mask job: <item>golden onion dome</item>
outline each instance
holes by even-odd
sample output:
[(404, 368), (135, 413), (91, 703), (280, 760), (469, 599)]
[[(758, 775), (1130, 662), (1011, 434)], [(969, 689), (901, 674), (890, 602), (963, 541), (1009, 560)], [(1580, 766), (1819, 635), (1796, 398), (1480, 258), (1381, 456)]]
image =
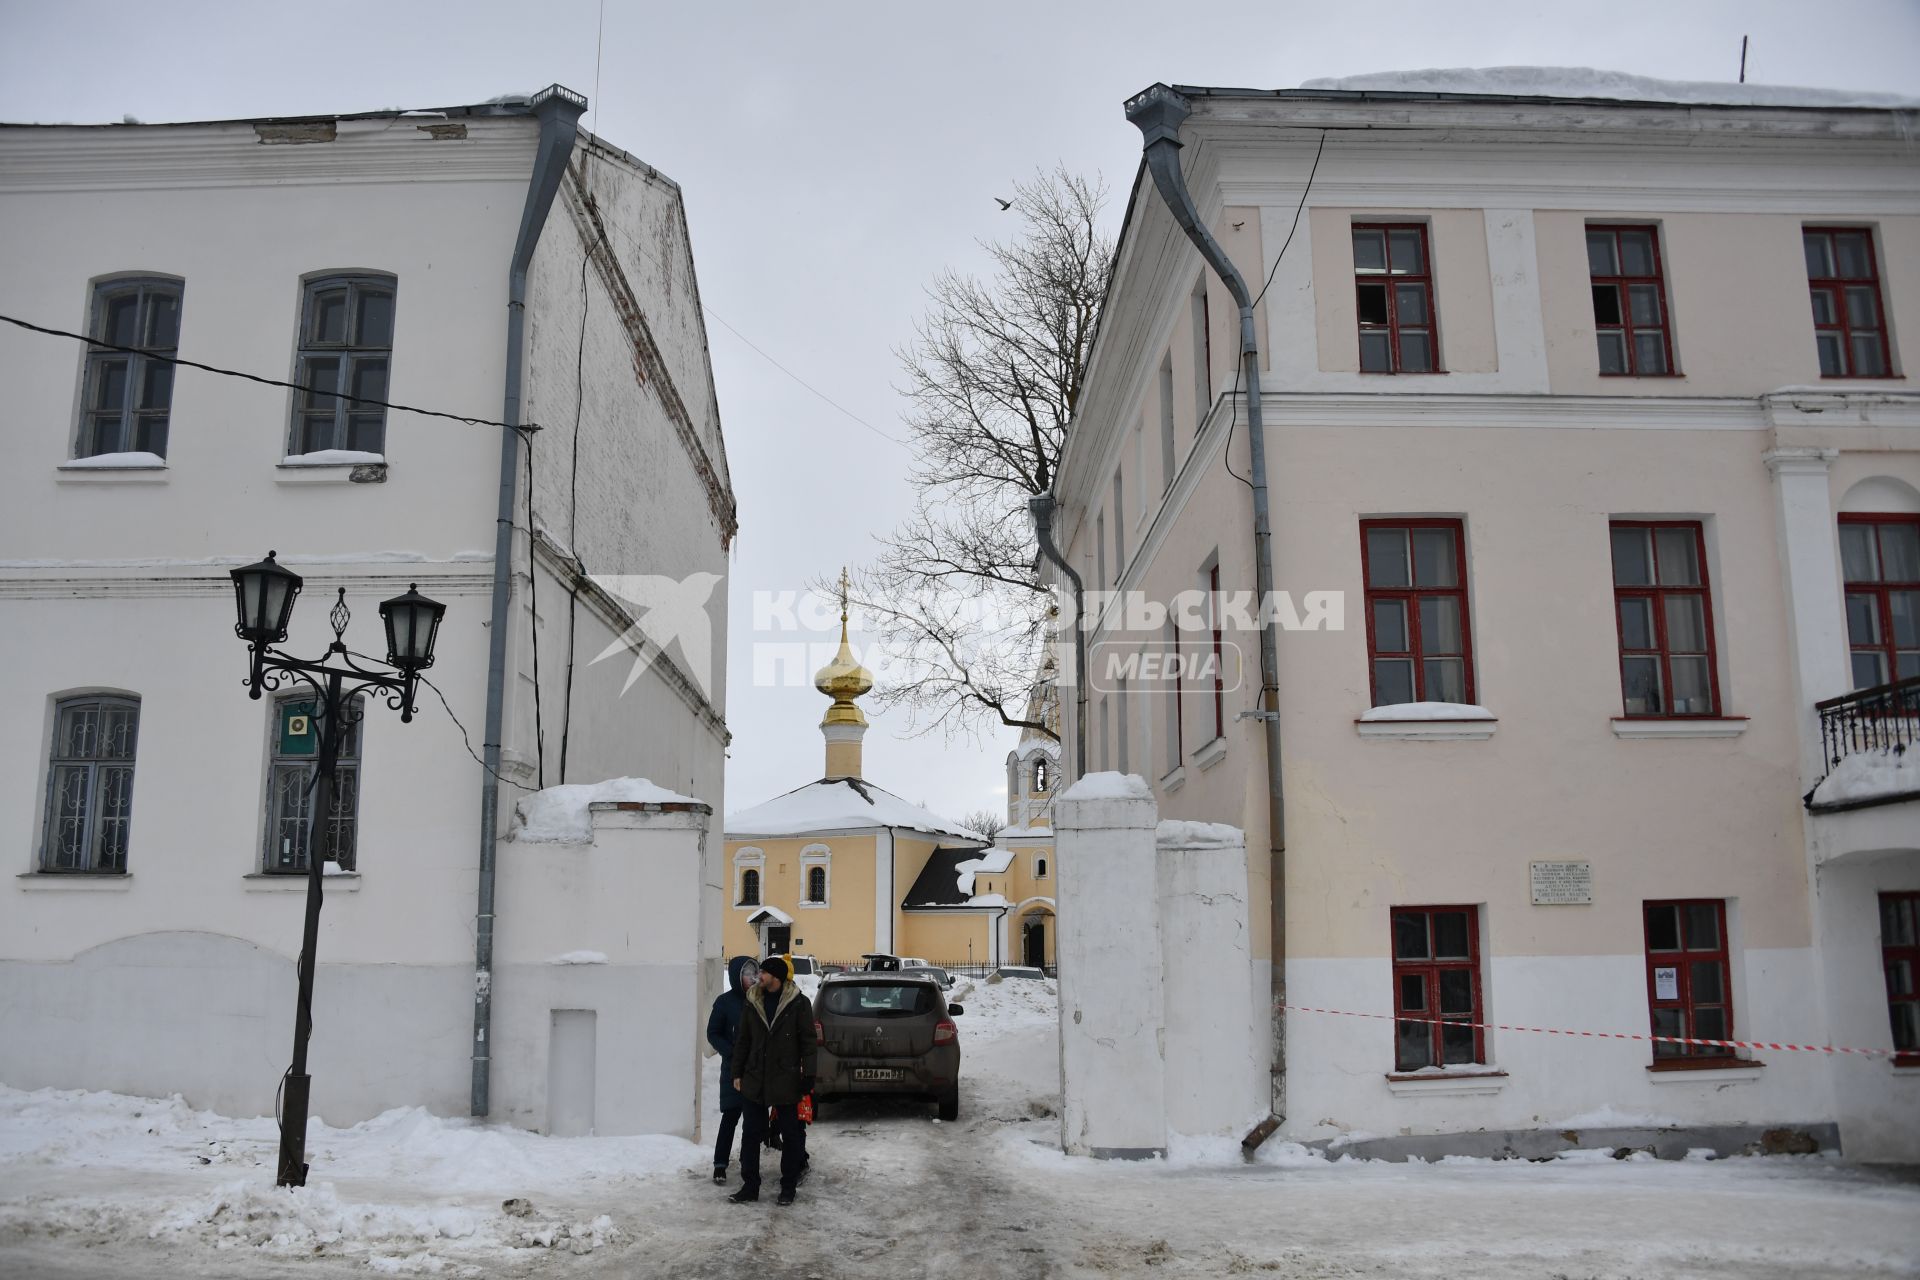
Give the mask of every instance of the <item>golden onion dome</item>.
[(865, 724), (865, 717), (852, 702), (872, 689), (874, 681), (871, 672), (857, 661), (851, 651), (848, 634), (848, 579), (844, 568), (841, 577), (841, 633), (839, 649), (831, 661), (816, 673), (815, 686), (818, 691), (834, 700), (826, 718), (828, 722), (843, 721)]

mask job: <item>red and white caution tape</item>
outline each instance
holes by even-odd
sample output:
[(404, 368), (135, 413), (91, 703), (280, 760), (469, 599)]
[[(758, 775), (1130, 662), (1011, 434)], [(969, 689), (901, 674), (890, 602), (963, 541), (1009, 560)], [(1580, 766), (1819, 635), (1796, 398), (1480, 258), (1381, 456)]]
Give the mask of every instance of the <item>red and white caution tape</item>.
[(1289, 1011), (1375, 1019), (1379, 1020), (1580, 1037), (1727, 1048), (1847, 1054), (1871, 1057), (1893, 1057), (1897, 1051), (1890, 1049), (1766, 1042), (1755, 1042), (1537, 1027), (1487, 1023), (1397, 1014), (1368, 1013), (1288, 1004), (1276, 1007)]

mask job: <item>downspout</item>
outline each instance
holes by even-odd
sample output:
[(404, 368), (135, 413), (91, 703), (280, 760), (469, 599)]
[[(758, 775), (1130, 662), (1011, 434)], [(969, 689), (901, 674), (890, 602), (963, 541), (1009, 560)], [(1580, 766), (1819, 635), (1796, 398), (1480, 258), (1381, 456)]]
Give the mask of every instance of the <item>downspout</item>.
[(1273, 611), (1267, 607), (1273, 592), (1271, 532), (1254, 303), (1242, 276), (1200, 219), (1181, 169), (1178, 129), (1191, 113), (1190, 101), (1164, 84), (1156, 84), (1126, 103), (1127, 118), (1143, 132), (1143, 161), (1172, 216), (1228, 289), (1239, 309), (1242, 375), (1246, 387), (1257, 594), (1263, 620), (1260, 630), (1261, 688), (1259, 710), (1253, 713), (1265, 728), (1269, 828), (1270, 870), (1272, 1067), (1269, 1116), (1244, 1137), (1243, 1146), (1250, 1151), (1271, 1135), (1285, 1118), (1286, 896), (1282, 745), (1277, 683), (1277, 629)]
[(484, 735), (476, 928), (476, 970), (470, 1113), (478, 1118), (490, 1114), (491, 1012), (497, 828), (507, 642), (511, 596), (513, 514), (517, 481), (527, 276), (530, 261), (574, 147), (586, 99), (556, 84), (536, 95), (530, 105), (539, 125), (538, 144), (522, 218), (510, 263), (504, 395), (500, 455)]
[(1039, 548), (1046, 557), (1063, 571), (1071, 584), (1074, 606), (1073, 618), (1076, 689), (1075, 733), (1075, 778), (1085, 777), (1086, 771), (1087, 706), (1085, 629), (1083, 623), (1083, 584), (1080, 576), (1059, 551), (1053, 539), (1052, 524), (1056, 501), (1052, 493), (1048, 492), (1029, 498), (1029, 510), (1035, 525)]

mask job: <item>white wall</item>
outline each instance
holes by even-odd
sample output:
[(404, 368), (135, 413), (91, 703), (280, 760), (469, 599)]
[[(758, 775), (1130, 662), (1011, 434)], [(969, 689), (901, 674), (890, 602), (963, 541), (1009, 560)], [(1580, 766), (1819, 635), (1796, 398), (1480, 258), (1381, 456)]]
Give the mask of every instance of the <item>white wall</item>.
[[(464, 1112), (473, 1008), (473, 932), (491, 580), (499, 430), (390, 411), (382, 473), (282, 469), (290, 392), (183, 369), (176, 380), (166, 469), (131, 474), (61, 470), (71, 451), (82, 347), (9, 328), (0, 338), (0, 371), (9, 387), (15, 464), (0, 475), (0, 632), (11, 638), (0, 701), (0, 857), (0, 1002), (10, 1033), (0, 1045), (0, 1081), (185, 1092), (196, 1104), (265, 1111), (291, 1042), (292, 958), (300, 944), (303, 881), (260, 877), (271, 702), (247, 700), (227, 569), (273, 550), (308, 580), (286, 649), (319, 657), (334, 587), (348, 588), (351, 646), (377, 659), (385, 653), (376, 604), (414, 582), (448, 607), (432, 672), (460, 725), (424, 687), (412, 725), (374, 699), (364, 727), (359, 876), (331, 880), (322, 924), (313, 1063), (316, 1108), (331, 1120), (407, 1103)], [(398, 279), (391, 399), (491, 420), (502, 411), (507, 268), (527, 189), (538, 125), (530, 118), (471, 117), (462, 140), (437, 141), (405, 119), (339, 122), (334, 142), (265, 146), (251, 125), (0, 130), (0, 270), (13, 312), (60, 328), (85, 329), (94, 278), (133, 271), (184, 278), (181, 356), (276, 378), (291, 375), (303, 275), (348, 268), (390, 273)], [(595, 297), (586, 356), (577, 525), (569, 521), (582, 244), (564, 198), (556, 201), (537, 254), (529, 306), (526, 420), (536, 422), (534, 524), (577, 542), (589, 573), (724, 572), (731, 500), (677, 187), (609, 148), (596, 166), (595, 192), (681, 269), (675, 280), (640, 278), (627, 300), (653, 327), (669, 377), (642, 378), (608, 296)], [(619, 699), (628, 661), (587, 665), (628, 622), (605, 602), (579, 609), (569, 780), (638, 774), (722, 808), (725, 586), (714, 590), (707, 693), (663, 665)], [(134, 693), (142, 706), (128, 877), (36, 877), (53, 698), (87, 689)], [(501, 832), (521, 785), (535, 784), (527, 542), (517, 541)], [(542, 698), (549, 769), (557, 764), (569, 626), (563, 585), (575, 568), (564, 548), (541, 561)], [(642, 1045), (602, 1022), (598, 1044), (628, 1065), (697, 1046), (697, 978)], [(508, 959), (493, 983), (503, 1022), (564, 995), (541, 965)], [(717, 510), (661, 411), (668, 379), (726, 500)], [(503, 1107), (522, 1121), (546, 1104), (523, 1059), (500, 1082)], [(682, 910), (692, 919), (717, 915), (719, 874), (698, 873)], [(629, 1113), (615, 1123), (681, 1131), (694, 1108), (679, 1098), (672, 1120)], [(505, 949), (522, 906), (502, 888), (498, 929)], [(718, 939), (699, 934), (692, 963), (718, 970)], [(640, 891), (608, 908), (645, 912)], [(654, 975), (638, 986), (663, 992), (678, 981)]]

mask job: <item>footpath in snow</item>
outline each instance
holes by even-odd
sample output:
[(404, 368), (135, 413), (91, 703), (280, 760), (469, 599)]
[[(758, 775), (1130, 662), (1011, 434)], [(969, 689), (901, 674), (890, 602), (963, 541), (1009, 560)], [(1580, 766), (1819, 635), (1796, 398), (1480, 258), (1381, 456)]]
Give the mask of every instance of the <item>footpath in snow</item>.
[[(669, 1138), (557, 1139), (404, 1109), (346, 1129), (311, 1127), (312, 1186), (293, 1193), (274, 1189), (275, 1125), (197, 1112), (183, 1102), (78, 1092), (0, 1090), (0, 1277), (364, 1275), (706, 1277), (954, 1277), (1230, 1276), (1636, 1280), (1678, 1276), (1736, 1280), (1920, 1276), (1920, 1183), (1818, 1157), (1660, 1162), (1593, 1149), (1547, 1163), (1452, 1160), (1391, 1164), (1325, 1156), (1273, 1141), (1249, 1164), (1231, 1137), (1181, 1139), (1167, 1162), (1121, 1166), (1059, 1154), (1057, 1004), (1051, 981), (1014, 979), (959, 987), (963, 1087), (960, 1122), (940, 1125), (928, 1108), (900, 1100), (829, 1104), (809, 1134), (815, 1169), (794, 1209), (730, 1206), (709, 1179), (710, 1147)], [(719, 1063), (706, 1059), (709, 1108)]]

